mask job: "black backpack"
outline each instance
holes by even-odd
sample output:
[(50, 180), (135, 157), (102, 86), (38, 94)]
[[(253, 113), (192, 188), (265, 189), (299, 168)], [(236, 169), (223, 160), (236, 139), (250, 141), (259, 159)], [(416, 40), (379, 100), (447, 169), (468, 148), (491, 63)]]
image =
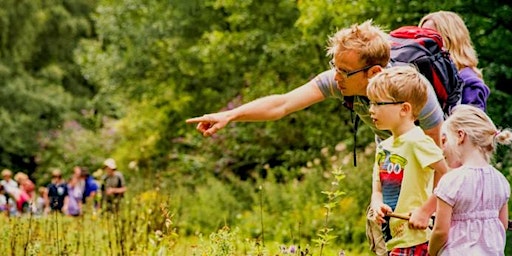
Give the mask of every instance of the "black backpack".
[[(463, 84), (463, 80), (459, 77), (457, 69), (448, 52), (444, 49), (442, 37), (437, 31), (431, 29), (421, 28), (414, 26), (405, 26), (390, 32), (391, 48), (391, 58), (390, 62), (392, 66), (405, 65), (409, 65), (413, 64), (430, 82), (434, 89), (441, 107), (446, 117), (454, 106), (460, 103)], [(354, 166), (356, 166), (356, 142), (359, 119), (358, 114), (352, 120), (354, 124)], [(344, 97), (344, 101), (343, 105), (353, 111), (353, 97)]]

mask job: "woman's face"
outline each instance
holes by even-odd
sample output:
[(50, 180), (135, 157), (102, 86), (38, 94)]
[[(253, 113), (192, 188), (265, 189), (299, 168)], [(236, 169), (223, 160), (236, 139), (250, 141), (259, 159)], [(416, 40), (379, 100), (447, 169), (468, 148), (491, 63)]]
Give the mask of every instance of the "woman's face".
[(422, 28), (426, 28), (430, 29), (437, 30), (435, 23), (431, 20), (426, 20), (421, 26)]
[(462, 165), (460, 157), (458, 140), (457, 133), (455, 133), (451, 131), (447, 131), (446, 127), (443, 126), (441, 138), (441, 147), (443, 151), (444, 156), (448, 166), (451, 168), (456, 168), (461, 166)]

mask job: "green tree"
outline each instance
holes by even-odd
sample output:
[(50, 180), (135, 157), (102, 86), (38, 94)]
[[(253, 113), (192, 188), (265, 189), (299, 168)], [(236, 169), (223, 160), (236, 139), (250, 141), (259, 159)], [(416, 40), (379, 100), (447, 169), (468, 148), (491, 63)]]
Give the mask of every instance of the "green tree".
[(40, 140), (48, 136), (51, 130), (58, 129), (66, 118), (81, 118), (80, 110), (87, 108), (87, 103), (95, 90), (80, 74), (78, 65), (74, 64), (72, 52), (80, 38), (93, 36), (93, 30), (88, 15), (94, 8), (95, 1), (23, 1), (6, 0), (2, 2), (0, 25), (1, 29), (0, 39), (0, 116), (0, 165), (33, 173), (39, 163), (36, 155), (41, 149)]

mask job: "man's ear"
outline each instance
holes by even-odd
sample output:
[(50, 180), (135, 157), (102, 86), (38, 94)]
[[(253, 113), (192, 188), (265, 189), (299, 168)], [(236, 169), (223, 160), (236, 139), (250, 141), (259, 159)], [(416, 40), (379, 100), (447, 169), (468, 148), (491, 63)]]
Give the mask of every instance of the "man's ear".
[(377, 74), (381, 72), (383, 68), (379, 65), (375, 65), (373, 66), (369, 69), (368, 69), (367, 73), (369, 78), (370, 78)]

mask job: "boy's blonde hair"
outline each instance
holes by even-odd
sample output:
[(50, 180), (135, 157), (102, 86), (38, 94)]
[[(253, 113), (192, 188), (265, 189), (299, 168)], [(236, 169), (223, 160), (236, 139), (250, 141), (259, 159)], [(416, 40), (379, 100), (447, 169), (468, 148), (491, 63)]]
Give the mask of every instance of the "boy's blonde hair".
[(428, 95), (428, 86), (431, 86), (428, 80), (412, 66), (397, 66), (395, 67), (387, 68), (382, 71), (369, 80), (369, 84), (367, 88), (367, 95), (372, 100), (381, 100), (398, 102), (402, 101), (410, 103), (412, 107), (412, 116), (416, 119), (427, 101)]
[(371, 19), (359, 25), (355, 24), (350, 27), (340, 30), (329, 38), (327, 52), (328, 56), (338, 56), (347, 51), (354, 51), (359, 53), (360, 59), (366, 65), (378, 65), (385, 67), (388, 63), (390, 59), (390, 55), (391, 47), (389, 37), (380, 27), (373, 25)]
[(459, 131), (464, 131), (467, 136), (472, 143), (479, 148), (486, 158), (488, 162), (496, 149), (496, 143), (501, 144), (510, 145), (512, 142), (512, 132), (508, 129), (501, 130), (497, 129), (494, 123), (486, 113), (480, 109), (470, 105), (462, 104), (455, 107), (451, 115), (447, 119), (444, 124), (446, 131), (454, 135)]
[(450, 55), (456, 65), (458, 70), (468, 67), (474, 70), (481, 79), (482, 77), (482, 72), (477, 67), (478, 63), (478, 59), (471, 40), (470, 34), (462, 18), (456, 13), (448, 11), (440, 11), (431, 13), (423, 17), (420, 21), (419, 25), (420, 27), (429, 20), (433, 22), (436, 29), (442, 36), (445, 48), (450, 52)]

